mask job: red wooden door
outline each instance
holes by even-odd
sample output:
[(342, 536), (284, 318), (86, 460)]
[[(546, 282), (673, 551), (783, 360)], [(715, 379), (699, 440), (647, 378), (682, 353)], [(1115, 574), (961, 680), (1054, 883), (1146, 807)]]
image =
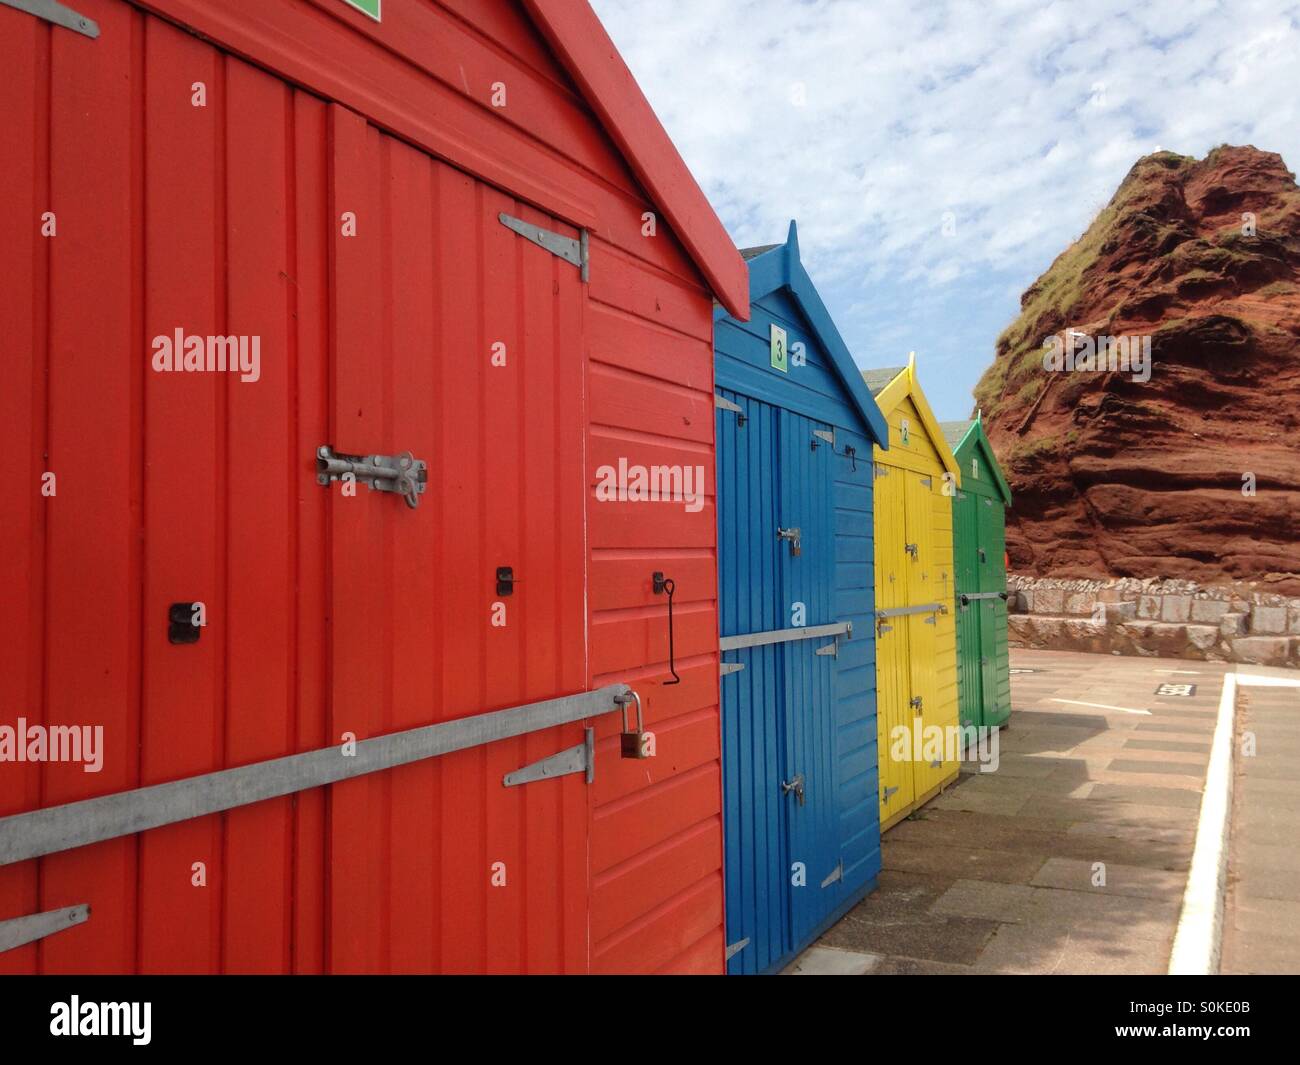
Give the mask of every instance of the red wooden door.
[[(430, 465), (427, 490), (414, 510), (398, 496), (360, 487), (349, 497), (336, 482), (330, 491), (331, 742), (366, 737), (579, 691), (586, 687), (582, 443), (582, 287), (577, 269), (502, 225), (503, 212), (558, 231), (562, 225), (372, 127), (351, 111), (329, 108), (331, 440), (335, 451), (362, 455), (410, 452)], [(581, 971), (587, 965), (587, 786), (581, 774), (506, 789), (503, 775), (582, 741), (582, 725), (573, 724), (336, 785), (329, 800), (329, 966), (335, 971)], [(509, 566), (517, 581), (511, 594), (497, 594), (497, 568)]]

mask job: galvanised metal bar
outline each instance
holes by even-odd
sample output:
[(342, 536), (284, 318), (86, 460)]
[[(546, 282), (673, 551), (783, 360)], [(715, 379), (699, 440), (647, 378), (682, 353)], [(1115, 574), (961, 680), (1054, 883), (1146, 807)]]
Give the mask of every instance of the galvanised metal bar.
[(339, 745), (147, 787), (0, 818), (0, 866), (87, 845), (325, 785), (468, 748), (475, 747), (618, 710), (617, 697), (631, 694), (627, 685), (612, 685), (597, 690), (519, 706), (359, 741), (350, 754)]
[(849, 621), (819, 626), (773, 630), (756, 633), (722, 637), (720, 641), (720, 651), (726, 651), (747, 647), (765, 645), (827, 636), (852, 635), (852, 625)]

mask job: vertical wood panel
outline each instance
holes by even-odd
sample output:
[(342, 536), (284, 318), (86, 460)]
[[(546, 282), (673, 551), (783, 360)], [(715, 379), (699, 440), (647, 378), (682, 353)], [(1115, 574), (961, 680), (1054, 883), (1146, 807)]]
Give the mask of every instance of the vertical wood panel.
[[(44, 585), (46, 512), (52, 501), (41, 495), (41, 479), (46, 470), (46, 407), (49, 239), (41, 235), (41, 214), (50, 209), (47, 135), (49, 119), (49, 27), (16, 10), (0, 8), (0, 75), (9, 104), (8, 127), (0, 147), (0, 231), (0, 318), (6, 324), (1, 346), (9, 386), (0, 390), (0, 418), (7, 450), (16, 458), (16, 477), (4, 497), (0, 531), (0, 578), (4, 607), (0, 612), (0, 723), (14, 728), (20, 716), (32, 724), (44, 723), (43, 686), (45, 612)], [(0, 920), (28, 915), (38, 910), (38, 862), (31, 861), (0, 868)], [(35, 763), (6, 764), (0, 775), (0, 817), (33, 808), (40, 803), (41, 766)], [(0, 974), (35, 972), (39, 946), (33, 944), (0, 953)]]
[[(292, 603), (296, 614), (296, 750), (320, 749), (333, 739), (329, 734), (328, 591), (328, 492), (314, 483), (315, 449), (329, 440), (329, 305), (327, 297), (330, 223), (328, 217), (327, 104), (305, 94), (295, 92), (292, 116), (293, 149), (294, 255), (286, 297), (292, 315), (297, 392), (287, 414), (295, 420), (295, 434), (285, 463), (294, 473), (293, 485), (296, 592)], [(293, 972), (318, 974), (326, 970), (326, 789), (313, 789), (295, 796)]]
[[(238, 765), (288, 754), (294, 749), (292, 676), (294, 583), (292, 573), (290, 518), (298, 469), (289, 461), (293, 426), (288, 416), (293, 387), (286, 291), (290, 286), (289, 262), (287, 113), (293, 102), (284, 84), (240, 62), (226, 62), (227, 335), (261, 339), (257, 381), (230, 374), (223, 381), (227, 397), (229, 450), (250, 460), (229, 468), (227, 516), (228, 630), (226, 765)], [(232, 972), (284, 972), (290, 965), (291, 797), (229, 812), (226, 818), (224, 968)]]
[[(145, 497), (144, 674), (141, 784), (156, 783), (219, 769), (222, 755), (222, 653), (230, 630), (217, 564), (218, 523), (222, 512), (218, 468), (228, 465), (217, 445), (225, 381), (208, 372), (151, 372), (145, 383)], [(222, 64), (215, 50), (170, 25), (149, 18), (145, 34), (146, 122), (145, 337), (173, 336), (178, 327), (188, 337), (224, 334), (224, 279), (218, 272), (223, 203), (221, 122), (224, 111)], [(220, 965), (219, 921), (224, 876), (221, 814), (160, 828), (141, 837), (141, 969), (152, 972), (211, 972)], [(167, 641), (167, 607), (175, 602), (204, 602), (207, 622), (197, 643), (176, 646)], [(207, 86), (208, 107), (191, 105), (192, 84), (200, 80)], [(192, 886), (192, 868), (201, 861), (206, 867), (206, 887)]]
[[(379, 135), (357, 115), (336, 105), (329, 108), (330, 192), (331, 438), (336, 451), (349, 454), (392, 453), (384, 378), (389, 368), (381, 323), (392, 313), (392, 296), (379, 281), (384, 227), (380, 190), (383, 177)], [(352, 496), (337, 482), (330, 486), (332, 721), (330, 742), (341, 743), (348, 732), (360, 740), (385, 732), (390, 661), (384, 554), (392, 507), (405, 504), (357, 484)], [(387, 776), (371, 775), (333, 785), (330, 790), (329, 883), (330, 969), (342, 973), (384, 972), (387, 941)], [(344, 235), (344, 213), (355, 217), (355, 235)]]

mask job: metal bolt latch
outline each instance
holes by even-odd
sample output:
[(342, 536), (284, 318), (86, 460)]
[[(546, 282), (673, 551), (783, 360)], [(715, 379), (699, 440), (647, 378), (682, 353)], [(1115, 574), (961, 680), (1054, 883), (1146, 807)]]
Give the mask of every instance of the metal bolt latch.
[(918, 545), (915, 543), (905, 543), (905, 552), (910, 555), (913, 560), (917, 560), (919, 556), (918, 551)]
[(317, 450), (317, 480), (320, 485), (327, 486), (332, 482), (350, 474), (356, 481), (364, 483), (373, 490), (401, 494), (410, 508), (416, 508), (427, 486), (427, 463), (417, 459), (408, 451), (393, 456), (377, 455), (360, 456), (335, 453), (329, 445), (322, 445)]
[(797, 799), (800, 806), (805, 806), (805, 782), (802, 774), (796, 774), (791, 781), (782, 781), (780, 787), (783, 795), (787, 795), (793, 792)]
[(923, 700), (921, 695), (912, 697), (909, 701), (909, 706), (915, 709), (917, 713), (921, 713)]
[(789, 528), (784, 528), (778, 527), (777, 534), (778, 538), (790, 541), (792, 556), (797, 557), (801, 556), (801, 531), (799, 527)]

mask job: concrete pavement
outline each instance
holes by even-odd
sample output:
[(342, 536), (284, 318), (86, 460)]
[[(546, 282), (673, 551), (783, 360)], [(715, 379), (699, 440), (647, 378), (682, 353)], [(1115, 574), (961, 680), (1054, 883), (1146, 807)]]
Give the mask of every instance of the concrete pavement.
[[(1013, 650), (1011, 727), (1001, 733), (1000, 765), (996, 773), (963, 772), (956, 786), (884, 835), (881, 886), (821, 938), (826, 966), (882, 973), (1164, 973), (1181, 908), (1223, 675), (1235, 665), (1043, 651)], [(1256, 895), (1253, 906), (1296, 916), (1299, 899)], [(1269, 805), (1274, 822), (1290, 826), (1300, 807), (1285, 798)], [(1288, 846), (1266, 867), (1283, 877), (1280, 862), (1294, 861), (1300, 846)], [(1253, 792), (1285, 791), (1258, 779)], [(819, 969), (807, 955), (800, 971)], [(855, 952), (852, 960), (825, 950)]]
[[(1236, 767), (1221, 967), (1221, 973), (1300, 974), (1300, 687), (1261, 686), (1244, 682), (1239, 690), (1236, 726)], [(1240, 667), (1242, 671), (1277, 678), (1282, 671)]]

